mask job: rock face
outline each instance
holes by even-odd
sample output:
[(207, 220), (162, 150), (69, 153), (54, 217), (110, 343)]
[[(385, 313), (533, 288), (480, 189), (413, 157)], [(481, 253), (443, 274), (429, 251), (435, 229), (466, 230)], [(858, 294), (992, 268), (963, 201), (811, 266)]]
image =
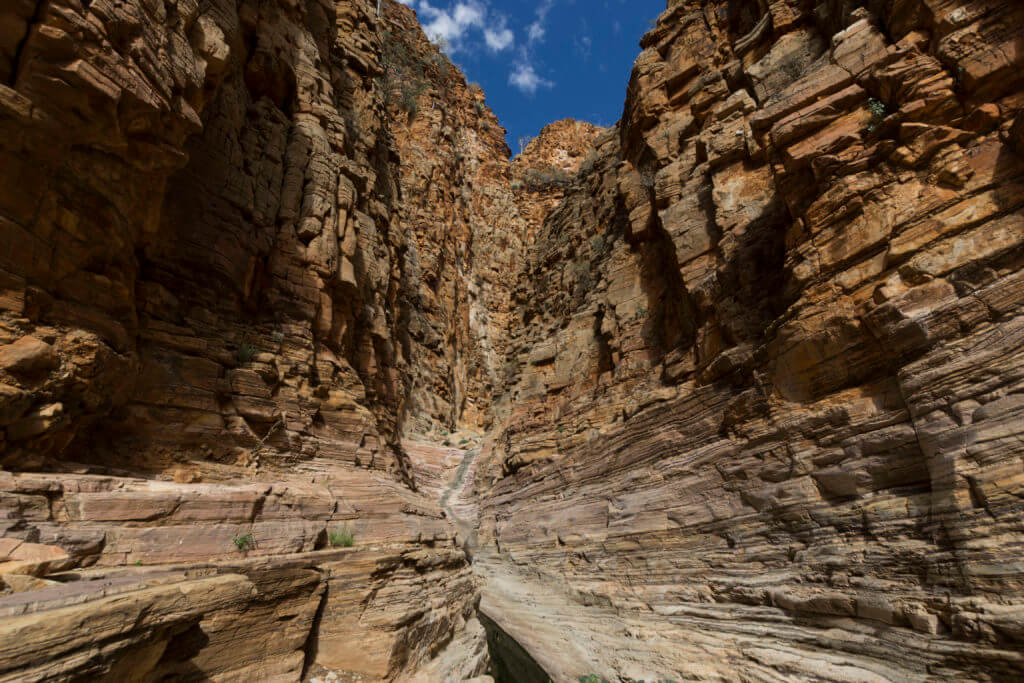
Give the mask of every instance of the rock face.
[(491, 449), (477, 473), (484, 614), (519, 642), (555, 681), (593, 673), (609, 678), (706, 678), (720, 680), (1010, 680), (1023, 675), (1024, 591), (1020, 566), (1024, 365), (1023, 160), (1019, 152), (1023, 9), (1001, 3), (911, 0), (893, 3), (672, 3), (642, 43), (618, 129), (597, 139), (597, 158), (542, 226), (517, 289), (517, 317), (527, 325), (513, 345), (518, 365)]
[(537, 137), (530, 140), (513, 162), (514, 179), (512, 184), (520, 214), (525, 222), (524, 231), (526, 245), (532, 245), (541, 226), (548, 215), (560, 204), (575, 176), (580, 172), (589, 173), (595, 160), (594, 141), (603, 130), (587, 122), (566, 119), (546, 125)]
[[(7, 4), (0, 11), (0, 244), (0, 467), (0, 505), (1, 539), (19, 545), (2, 564), (5, 615), (0, 640), (0, 679), (62, 678), (250, 680), (299, 678), (314, 666), (374, 679), (392, 679), (418, 670), (473, 620), (478, 586), (435, 497), (420, 493), (400, 439), (418, 423), (413, 368), (430, 366), (413, 341), (420, 276), (409, 205), (402, 203), (404, 161), (416, 151), (400, 146), (383, 87), (388, 21), (369, 0), (295, 3), (57, 1)], [(42, 544), (59, 546), (62, 560), (17, 555)], [(497, 131), (480, 157), (507, 159)], [(486, 652), (459, 664), (470, 675), (483, 673)]]
[(4, 386), (5, 465), (20, 468), (67, 459), (145, 470), (166, 470), (172, 463), (196, 461), (271, 469), (303, 463), (342, 463), (398, 472), (404, 463), (395, 455), (405, 394), (399, 378), (403, 331), (397, 294), (407, 276), (400, 266), (406, 237), (395, 220), (396, 195), (382, 105), (372, 86), (381, 47), (370, 7), (361, 3), (223, 7), (186, 4), (173, 11), (146, 5), (71, 1), (45, 4), (18, 35), (15, 69), (2, 89), (3, 160), (8, 178), (2, 204), (4, 307), (0, 371)]
[(0, 8), (0, 486), (0, 680), (299, 680), (323, 673), (367, 680), (456, 681), (523, 668), (550, 679), (869, 680), (1014, 680), (1024, 675), (1024, 398), (1024, 7), (987, 0), (672, 2), (642, 42), (619, 125), (608, 130), (569, 120), (551, 124), (513, 160), (484, 98), (421, 33), (413, 12), (399, 2), (261, 2), (13, 1)]
[(390, 123), (401, 161), (399, 175), (402, 199), (399, 214), (409, 236), (406, 262), (410, 286), (402, 295), (408, 300), (409, 357), (408, 380), (411, 384), (407, 409), (410, 432), (433, 435), (438, 441), (455, 428), (482, 431), (491, 425), (490, 399), (504, 387), (509, 323), (509, 273), (515, 271), (523, 246), (523, 220), (511, 190), (512, 174), (504, 133), (478, 85), (467, 85), (464, 76), (423, 36), (413, 11), (398, 3), (387, 3), (384, 15), (386, 77), (384, 82)]

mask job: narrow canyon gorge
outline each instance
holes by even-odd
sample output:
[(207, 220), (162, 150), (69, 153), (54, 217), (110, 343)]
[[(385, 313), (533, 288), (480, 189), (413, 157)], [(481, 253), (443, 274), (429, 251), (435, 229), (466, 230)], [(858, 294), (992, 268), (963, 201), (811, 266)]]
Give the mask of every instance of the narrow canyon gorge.
[(2, 0), (0, 17), (0, 681), (555, 681), (1024, 681), (1024, 5), (1014, 0), (671, 0), (641, 41), (616, 126), (554, 121), (513, 157), (485, 96), (424, 34), (412, 9), (392, 0)]

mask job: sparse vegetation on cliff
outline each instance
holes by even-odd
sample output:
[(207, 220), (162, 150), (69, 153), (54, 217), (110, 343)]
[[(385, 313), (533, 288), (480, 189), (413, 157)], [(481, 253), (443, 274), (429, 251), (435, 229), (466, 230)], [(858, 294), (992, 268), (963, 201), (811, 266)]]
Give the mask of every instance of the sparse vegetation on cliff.
[(553, 167), (527, 169), (523, 174), (522, 179), (524, 186), (531, 191), (539, 191), (555, 187), (569, 187), (574, 177), (566, 171), (562, 169)]
[[(538, 663), (573, 683), (670, 683), (668, 676), (758, 680), (849, 678), (991, 680), (1019, 670), (1024, 621), (1019, 549), (1023, 534), (1024, 223), (1023, 2), (673, 2), (644, 42), (612, 128), (565, 118), (520, 141), (516, 119), (508, 136), (483, 97), (417, 27), (417, 9), (468, 53), (487, 29), (506, 31), (497, 3), (351, 3), (185, 3), (176, 12), (136, 0), (80, 12), (14, 0), (1, 10), (0, 164), (6, 172), (0, 206), (0, 494), (4, 677), (19, 680), (122, 678), (332, 679), (337, 668), (363, 679), (471, 680), (482, 674), (551, 682)], [(559, 77), (536, 95), (575, 98), (569, 82), (531, 46), (520, 16), (506, 26), (513, 41), (494, 55), (503, 68), (536, 56), (537, 76)], [(549, 41), (567, 41), (551, 10)]]
[(329, 533), (329, 542), (332, 547), (352, 547), (354, 544), (354, 532), (348, 527), (346, 526)]
[(871, 115), (871, 119), (867, 126), (868, 133), (876, 130), (888, 114), (887, 106), (880, 100), (876, 98), (869, 98), (866, 107)]
[(249, 549), (254, 546), (254, 537), (251, 532), (243, 535), (237, 535), (232, 538), (233, 543), (240, 552), (245, 552)]
[(249, 341), (247, 337), (243, 336), (236, 348), (236, 360), (242, 365), (249, 363), (257, 353), (255, 346), (251, 343)]
[(443, 83), (444, 78), (430, 78), (430, 70), (445, 70), (452, 66), (443, 52), (444, 45), (439, 46), (438, 51), (430, 57), (424, 59), (411, 50), (408, 43), (395, 37), (390, 31), (384, 30), (381, 35), (383, 50), (380, 62), (381, 74), (374, 80), (388, 109), (395, 107), (406, 113), (411, 120), (417, 113), (419, 97), (428, 89), (430, 83)]

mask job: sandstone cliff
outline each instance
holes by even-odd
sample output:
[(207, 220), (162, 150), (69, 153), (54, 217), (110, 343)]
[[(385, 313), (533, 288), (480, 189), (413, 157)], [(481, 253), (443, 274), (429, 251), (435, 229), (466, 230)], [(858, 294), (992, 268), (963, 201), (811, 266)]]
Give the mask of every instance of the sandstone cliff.
[(509, 315), (509, 285), (507, 277), (522, 251), (523, 224), (511, 193), (511, 170), (503, 129), (487, 106), (480, 86), (468, 86), (463, 75), (421, 33), (412, 10), (396, 3), (385, 5), (385, 51), (390, 71), (386, 84), (389, 119), (401, 162), (399, 173), (401, 192), (400, 217), (410, 237), (407, 261), (411, 287), (408, 292), (409, 368), (410, 394), (407, 412), (411, 420), (408, 431), (441, 440), (449, 431), (461, 428), (479, 432), (490, 426), (490, 397), (503, 386)]
[(1024, 675), (1024, 506), (1024, 9), (993, 0), (672, 1), (642, 42), (618, 125), (607, 130), (572, 120), (552, 123), (513, 160), (485, 97), (422, 35), (413, 12), (398, 2), (335, 2), (16, 0), (0, 8), (0, 495), (0, 680), (296, 680), (329, 675), (375, 680), (459, 681), (483, 674), (631, 680), (1014, 680)]
[[(5, 598), (0, 675), (21, 680), (44, 677), (296, 679), (316, 665), (384, 679), (417, 669), (473, 618), (476, 584), (436, 498), (420, 494), (401, 440), (405, 433), (415, 353), (410, 293), (420, 286), (399, 158), (384, 91), (386, 26), (369, 1), (290, 3), (157, 3), (64, 0), (7, 5), (1, 10), (3, 68), (0, 89), (0, 243), (0, 461), (8, 472), (0, 473), (0, 522), (5, 538), (60, 546), (69, 557), (41, 589)], [(12, 577), (7, 590), (29, 585)]]
[(520, 214), (525, 222), (523, 233), (526, 245), (532, 245), (548, 214), (560, 204), (574, 178), (580, 171), (589, 172), (594, 158), (594, 142), (602, 130), (586, 122), (567, 119), (546, 125), (537, 137), (530, 140), (519, 155), (513, 161), (513, 188)]
[(618, 130), (597, 139), (597, 159), (543, 224), (517, 291), (518, 315), (528, 326), (515, 345), (520, 370), (509, 387), (509, 410), (478, 473), (481, 554), (489, 578), (481, 608), (559, 681), (594, 672), (608, 678), (707, 678), (719, 680), (1009, 680), (1021, 676), (1024, 597), (1019, 552), (1022, 517), (1022, 275), (1024, 220), (1020, 147), (1022, 9), (1002, 3), (894, 2), (672, 3), (643, 41)]

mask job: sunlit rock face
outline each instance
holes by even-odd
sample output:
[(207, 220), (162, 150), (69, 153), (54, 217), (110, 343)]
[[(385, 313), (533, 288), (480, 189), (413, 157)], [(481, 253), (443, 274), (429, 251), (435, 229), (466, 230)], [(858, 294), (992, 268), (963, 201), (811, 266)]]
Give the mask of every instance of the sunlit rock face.
[[(21, 543), (0, 557), (0, 673), (13, 679), (60, 678), (251, 680), (296, 680), (317, 667), (383, 680), (408, 675), (430, 660), (474, 618), (477, 583), (435, 496), (420, 493), (401, 440), (408, 428), (412, 369), (423, 363), (409, 340), (419, 276), (410, 261), (415, 236), (403, 219), (401, 164), (380, 80), (387, 18), (370, 2), (58, 2), (7, 4), (0, 16), (0, 320), (0, 539)], [(28, 547), (58, 546), (65, 559), (57, 563), (22, 557)], [(462, 670), (482, 674), (487, 660), (483, 652)]]
[(0, 498), (0, 679), (466, 681), (490, 672), (574, 681), (591, 674), (611, 680), (1014, 680), (1024, 674), (1023, 500), (1024, 496), (1024, 7), (980, 0), (672, 2), (642, 42), (618, 125), (605, 129), (569, 119), (550, 124), (513, 159), (485, 98), (421, 32), (414, 11), (392, 0), (190, 2), (16, 1), (0, 8)]
[(511, 276), (521, 259), (526, 230), (512, 188), (513, 171), (503, 130), (478, 85), (468, 85), (462, 73), (421, 33), (413, 10), (394, 3), (385, 14), (385, 59), (389, 73), (386, 84), (389, 123), (400, 161), (397, 171), (401, 192), (398, 213), (409, 239), (405, 256), (411, 283), (404, 295), (408, 300), (409, 360), (406, 377), (410, 385), (407, 409), (409, 420), (407, 432), (442, 441), (449, 432), (459, 428), (482, 432), (490, 426), (491, 397), (505, 386)]
[(652, 679), (838, 680), (1011, 679), (1022, 674), (1021, 494), (1024, 490), (1024, 316), (1021, 125), (1024, 10), (1004, 3), (898, 2), (672, 3), (643, 41), (618, 129), (596, 139), (596, 161), (545, 220), (518, 285), (515, 316), (525, 324), (513, 346), (516, 367), (489, 454), (476, 475), (481, 508), (480, 544), (496, 554), (481, 608), (559, 681), (587, 674)]

